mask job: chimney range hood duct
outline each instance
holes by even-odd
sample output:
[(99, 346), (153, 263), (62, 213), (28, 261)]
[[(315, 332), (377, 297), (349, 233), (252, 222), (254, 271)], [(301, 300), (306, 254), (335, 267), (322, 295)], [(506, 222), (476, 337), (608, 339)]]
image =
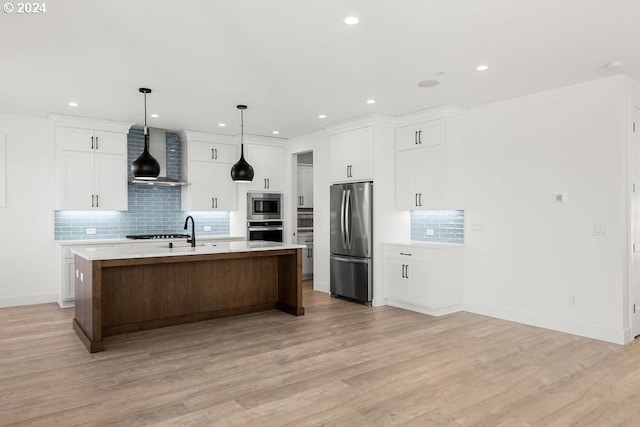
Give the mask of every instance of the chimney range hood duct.
[(174, 178), (166, 177), (167, 170), (166, 167), (166, 132), (164, 129), (148, 128), (149, 136), (149, 150), (152, 156), (157, 160), (160, 165), (160, 176), (153, 180), (132, 179), (129, 184), (159, 186), (182, 186), (187, 185), (187, 183)]

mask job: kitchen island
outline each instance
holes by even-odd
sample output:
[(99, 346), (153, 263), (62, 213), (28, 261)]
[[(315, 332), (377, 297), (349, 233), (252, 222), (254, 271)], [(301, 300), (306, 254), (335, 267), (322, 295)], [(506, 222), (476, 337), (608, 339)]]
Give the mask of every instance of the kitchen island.
[(201, 243), (195, 247), (184, 245), (171, 247), (166, 243), (155, 246), (114, 248), (93, 247), (75, 250), (75, 282), (76, 302), (73, 328), (91, 354), (105, 349), (103, 338), (114, 335), (216, 318), (276, 309), (295, 315), (304, 315), (301, 284), (302, 245), (259, 241)]

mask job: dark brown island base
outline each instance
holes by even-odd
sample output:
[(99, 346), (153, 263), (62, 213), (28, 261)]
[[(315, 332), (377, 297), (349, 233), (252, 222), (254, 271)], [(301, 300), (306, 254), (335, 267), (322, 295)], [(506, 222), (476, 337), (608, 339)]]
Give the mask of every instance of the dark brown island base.
[(302, 246), (280, 243), (254, 242), (227, 242), (205, 247), (171, 249), (155, 247), (149, 249), (131, 248), (89, 248), (75, 251), (76, 277), (75, 281), (76, 301), (73, 328), (91, 354), (104, 350), (104, 338), (114, 335), (216, 318), (276, 309), (298, 316), (305, 314), (302, 299)]

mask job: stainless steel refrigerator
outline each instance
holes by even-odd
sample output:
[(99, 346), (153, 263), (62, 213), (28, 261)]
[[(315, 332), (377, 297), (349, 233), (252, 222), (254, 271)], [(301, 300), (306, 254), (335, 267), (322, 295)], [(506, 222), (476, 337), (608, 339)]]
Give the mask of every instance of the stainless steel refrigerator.
[(330, 290), (332, 295), (346, 297), (370, 305), (373, 298), (373, 243), (372, 235), (373, 229), (372, 206), (373, 182), (358, 182), (332, 185), (330, 189)]

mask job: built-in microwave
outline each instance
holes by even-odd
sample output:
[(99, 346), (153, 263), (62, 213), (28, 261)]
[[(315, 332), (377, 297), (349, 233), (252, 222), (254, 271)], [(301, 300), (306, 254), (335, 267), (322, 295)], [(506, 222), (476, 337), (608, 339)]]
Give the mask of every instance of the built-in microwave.
[(282, 219), (282, 194), (274, 193), (247, 193), (247, 220), (261, 220)]

